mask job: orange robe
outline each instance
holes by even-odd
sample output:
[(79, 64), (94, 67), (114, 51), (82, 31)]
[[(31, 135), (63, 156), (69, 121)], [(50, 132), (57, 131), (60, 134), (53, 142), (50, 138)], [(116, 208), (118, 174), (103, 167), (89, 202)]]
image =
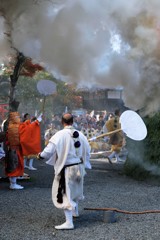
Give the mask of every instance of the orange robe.
[(35, 121), (31, 123), (30, 120), (28, 120), (20, 124), (19, 128), (20, 144), (22, 148), (23, 156), (36, 155), (40, 152), (41, 152), (41, 137), (40, 126), (38, 120)]
[(12, 172), (7, 171), (7, 167), (5, 171), (6, 176), (11, 177), (15, 177), (22, 176), (24, 172), (24, 161), (21, 147), (18, 147), (20, 148), (16, 150), (16, 153), (18, 157), (18, 164), (15, 170), (11, 171)]

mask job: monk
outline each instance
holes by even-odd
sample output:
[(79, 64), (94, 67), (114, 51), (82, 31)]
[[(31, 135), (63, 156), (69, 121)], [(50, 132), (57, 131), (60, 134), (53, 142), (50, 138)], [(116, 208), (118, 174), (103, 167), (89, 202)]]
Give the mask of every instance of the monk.
[(73, 127), (73, 117), (71, 113), (66, 113), (62, 115), (62, 119), (61, 121), (64, 128), (53, 135), (50, 140), (48, 144), (43, 151), (38, 154), (38, 158), (48, 160), (47, 164), (54, 166), (55, 174), (53, 183), (52, 188), (52, 199), (55, 206), (56, 207), (64, 210), (66, 221), (62, 224), (54, 227), (57, 229), (61, 230), (65, 229), (69, 230), (74, 228), (73, 217), (79, 217), (78, 208), (78, 202), (84, 198), (83, 193), (83, 187), (85, 171), (85, 168), (91, 169), (90, 158), (90, 147), (86, 137), (80, 132)]
[(32, 123), (28, 121), (24, 122), (20, 122), (20, 116), (18, 112), (10, 112), (8, 120), (8, 126), (6, 129), (6, 135), (5, 150), (6, 154), (5, 159), (5, 173), (8, 178), (9, 176), (10, 184), (10, 189), (14, 189), (19, 190), (25, 188), (17, 183), (17, 179), (18, 177), (23, 175), (24, 171), (24, 156), (26, 155), (30, 155), (31, 153), (36, 155), (41, 150), (40, 137), (40, 124), (41, 118), (38, 119)]
[[(110, 134), (110, 138), (109, 142), (111, 145), (111, 154), (108, 156), (107, 157), (110, 163), (112, 163), (112, 158), (116, 157), (116, 162), (118, 162), (120, 161), (119, 154), (123, 146), (124, 140), (124, 135), (122, 131), (118, 131), (120, 132), (115, 133), (111, 135)], [(105, 124), (108, 131), (109, 132), (119, 129), (121, 129), (121, 125), (119, 121), (120, 117), (120, 113), (121, 114), (119, 109), (117, 109), (116, 108), (114, 117), (113, 117), (106, 122), (106, 124)]]

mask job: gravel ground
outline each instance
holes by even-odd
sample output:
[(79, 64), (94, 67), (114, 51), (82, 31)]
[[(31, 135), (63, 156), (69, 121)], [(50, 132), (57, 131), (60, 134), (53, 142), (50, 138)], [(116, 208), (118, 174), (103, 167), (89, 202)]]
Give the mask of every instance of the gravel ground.
[[(9, 183), (3, 179), (0, 180), (0, 202), (1, 206), (0, 221), (0, 240), (51, 240), (55, 239), (62, 240), (72, 240), (92, 239), (98, 240), (102, 239), (111, 240), (160, 240), (160, 230), (159, 226), (160, 218), (160, 213), (138, 214), (127, 214), (115, 212), (115, 222), (111, 223), (105, 222), (104, 211), (85, 210), (84, 208), (117, 208), (121, 210), (133, 211), (160, 210), (160, 188), (158, 184), (149, 182), (142, 182), (136, 181), (127, 177), (122, 174), (123, 164), (113, 163), (111, 166), (106, 159), (91, 159), (93, 170), (88, 170), (85, 178), (84, 191), (85, 197), (84, 201), (80, 202), (79, 209), (80, 217), (74, 220), (75, 229), (70, 231), (66, 230), (55, 230), (54, 226), (64, 222), (64, 216), (63, 211), (55, 208), (52, 203), (51, 196), (51, 188), (53, 177), (53, 168), (42, 162), (35, 161), (35, 165), (39, 170), (33, 171), (26, 170), (25, 172), (30, 174), (31, 180), (19, 180), (19, 183), (25, 186), (25, 190), (8, 190)], [(2, 165), (0, 172), (3, 177)]]

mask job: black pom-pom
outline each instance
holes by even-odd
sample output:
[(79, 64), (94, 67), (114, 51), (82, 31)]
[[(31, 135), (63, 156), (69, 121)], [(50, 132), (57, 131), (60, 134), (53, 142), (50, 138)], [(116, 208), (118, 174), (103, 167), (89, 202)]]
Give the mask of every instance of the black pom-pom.
[(79, 135), (78, 131), (74, 131), (73, 134), (73, 138), (78, 138), (79, 136)]
[(79, 148), (81, 145), (82, 144), (78, 141), (77, 140), (74, 144), (75, 148)]

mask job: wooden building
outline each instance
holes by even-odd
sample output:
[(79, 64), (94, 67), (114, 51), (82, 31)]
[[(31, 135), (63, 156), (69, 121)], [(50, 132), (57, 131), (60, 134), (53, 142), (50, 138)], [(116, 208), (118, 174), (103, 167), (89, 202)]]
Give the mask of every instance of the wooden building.
[(117, 108), (121, 109), (122, 111), (126, 109), (122, 97), (123, 93), (123, 89), (114, 89), (106, 88), (108, 89), (104, 89), (88, 90), (90, 89), (81, 90), (82, 101), (82, 105), (84, 109), (91, 110), (102, 110), (100, 109), (106, 110), (110, 112), (114, 111)]

